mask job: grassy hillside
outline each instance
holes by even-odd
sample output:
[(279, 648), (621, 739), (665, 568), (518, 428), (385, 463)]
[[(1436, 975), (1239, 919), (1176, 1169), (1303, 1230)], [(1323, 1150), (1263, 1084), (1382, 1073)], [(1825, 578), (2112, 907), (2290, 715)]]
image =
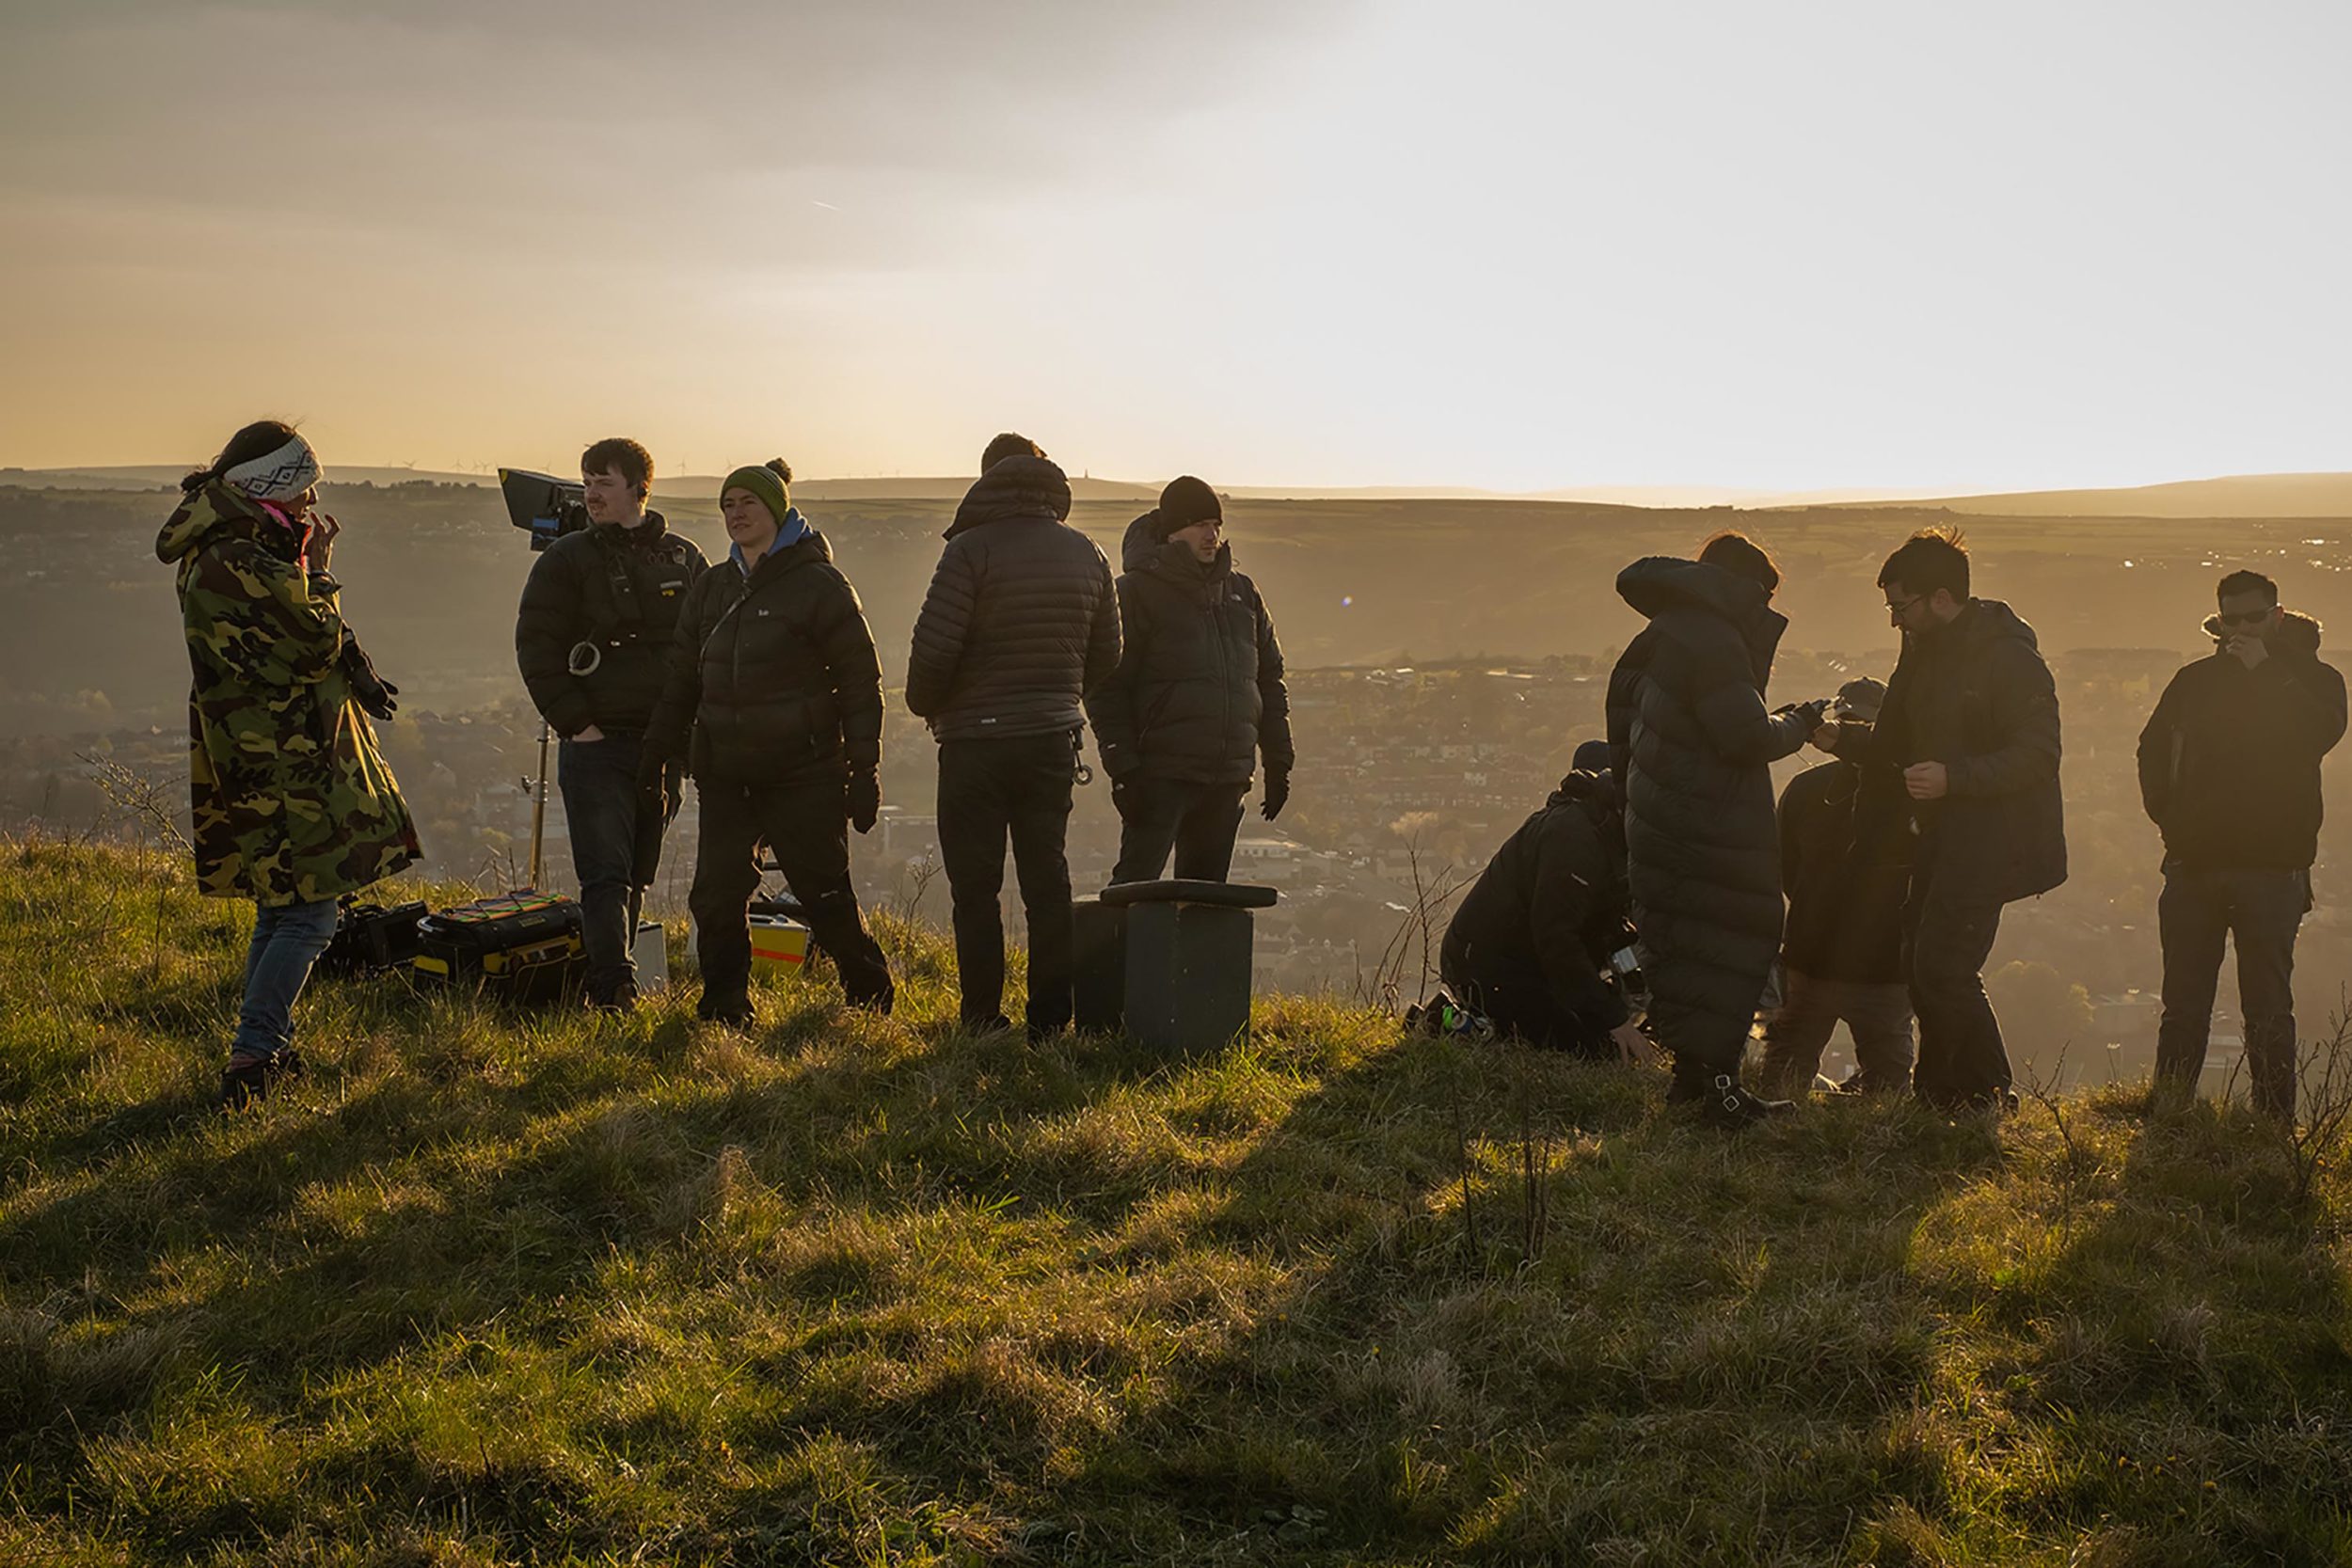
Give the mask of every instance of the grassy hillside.
[(321, 985), (308, 1007), (309, 1084), (233, 1119), (205, 1108), (231, 1009), (244, 915), (122, 854), (6, 843), (0, 869), (0, 1561), (51, 1563), (957, 1562), (2319, 1563), (2352, 1554), (2351, 1194), (2332, 1176), (2298, 1205), (2277, 1148), (2249, 1124), (2200, 1109), (2151, 1122), (2119, 1094), (1989, 1127), (1941, 1123), (1901, 1107), (1821, 1107), (1733, 1142), (1661, 1116), (1655, 1081), (1521, 1053), (1403, 1043), (1384, 1018), (1325, 1001), (1263, 1002), (1250, 1041), (1199, 1062), (1161, 1062), (1119, 1040), (1044, 1049), (957, 1034), (939, 940), (893, 929), (909, 1006), (883, 1023), (845, 1017), (828, 985), (774, 996), (755, 1037), (695, 1028), (674, 1002), (623, 1022), (514, 1017), (377, 983)]

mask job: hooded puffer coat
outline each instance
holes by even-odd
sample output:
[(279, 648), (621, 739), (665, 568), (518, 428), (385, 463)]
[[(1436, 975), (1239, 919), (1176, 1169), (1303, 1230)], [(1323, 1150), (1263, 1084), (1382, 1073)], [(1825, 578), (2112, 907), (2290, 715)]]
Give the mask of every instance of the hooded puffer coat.
[(1116, 779), (1138, 773), (1183, 782), (1247, 784), (1262, 752), (1268, 773), (1288, 773), (1294, 761), (1282, 657), (1273, 623), (1251, 578), (1232, 569), (1231, 545), (1221, 546), (1215, 562), (1203, 564), (1184, 543), (1159, 538), (1156, 511), (1137, 518), (1126, 533), (1118, 587), (1124, 651), (1115, 674), (1089, 696), (1087, 705), (1106, 770)]
[(732, 560), (702, 575), (679, 617), (668, 683), (648, 731), (647, 745), (665, 757), (689, 757), (695, 777), (709, 783), (771, 786), (820, 783), (875, 771), (879, 763), (883, 710), (882, 677), (874, 640), (855, 591), (836, 566), (824, 535), (814, 531), (755, 562), (748, 577)]
[(1652, 992), (1655, 1033), (1683, 1071), (1735, 1072), (1781, 939), (1783, 910), (1772, 762), (1796, 752), (1807, 738), (1811, 720), (1797, 712), (1769, 713), (1762, 700), (1773, 655), (1786, 625), (1758, 584), (1712, 563), (1651, 557), (1628, 566), (1617, 578), (1618, 594), (1651, 624), (1630, 642), (1611, 678), (1607, 707), (1613, 764), (1625, 794), (1629, 895)]
[(1065, 523), (1073, 499), (1064, 471), (1042, 457), (1010, 457), (998, 462), (974, 484), (961, 502), (914, 626), (906, 682), (906, 704), (941, 740), (1029, 736), (1079, 729), (1084, 693), (1110, 675), (1121, 654), (1118, 599), (1107, 560), (1094, 543)]

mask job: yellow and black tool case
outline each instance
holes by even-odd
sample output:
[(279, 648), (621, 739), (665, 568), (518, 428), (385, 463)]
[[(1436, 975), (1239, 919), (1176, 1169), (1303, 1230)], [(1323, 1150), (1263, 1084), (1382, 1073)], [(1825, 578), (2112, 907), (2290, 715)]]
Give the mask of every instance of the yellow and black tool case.
[(580, 906), (571, 898), (525, 891), (453, 907), (427, 916), (419, 923), (420, 948), (413, 964), (420, 980), (463, 988), (521, 1003), (553, 1002), (578, 993), (586, 973)]

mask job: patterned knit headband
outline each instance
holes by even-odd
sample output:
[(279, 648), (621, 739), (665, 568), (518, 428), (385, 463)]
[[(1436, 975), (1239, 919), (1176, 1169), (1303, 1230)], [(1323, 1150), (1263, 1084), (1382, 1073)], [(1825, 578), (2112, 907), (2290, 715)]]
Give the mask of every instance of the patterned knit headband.
[(220, 476), (225, 483), (255, 500), (273, 501), (290, 499), (313, 487), (322, 473), (313, 451), (304, 438), (295, 434), (283, 446), (262, 457), (225, 469)]

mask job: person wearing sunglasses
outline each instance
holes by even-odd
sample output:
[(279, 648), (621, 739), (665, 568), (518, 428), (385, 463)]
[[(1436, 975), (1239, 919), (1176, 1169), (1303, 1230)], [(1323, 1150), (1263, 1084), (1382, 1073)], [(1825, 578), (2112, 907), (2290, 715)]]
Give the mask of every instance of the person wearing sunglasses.
[(2165, 884), (2157, 905), (2164, 975), (2156, 1068), (2159, 1088), (2192, 1096), (2203, 1067), (2225, 941), (2235, 946), (2246, 1058), (2256, 1109), (2287, 1123), (2295, 1114), (2296, 1032), (2292, 988), (2294, 951), (2301, 919), (2312, 907), (2311, 871), (2322, 818), (2321, 761), (2346, 731), (2346, 694), (2343, 675), (2319, 658), (2320, 623), (2281, 609), (2273, 580), (2243, 569), (2219, 579), (2217, 613), (2203, 624), (2217, 650), (2178, 672), (2162, 695), (2139, 740), (2137, 757), (2143, 804), (2163, 836)]
[(1886, 560), (1877, 581), (1903, 645), (1876, 721), (1844, 719), (1816, 742), (1861, 767), (1855, 833), (1869, 840), (1888, 832), (1914, 834), (1909, 893), (1902, 911), (1901, 965), (1919, 1031), (1913, 1087), (1917, 1098), (1943, 1111), (2011, 1110), (2016, 1101), (2005, 1042), (1981, 978), (2006, 904), (2054, 890), (2067, 875), (2059, 765), (2062, 728), (2055, 685), (2031, 626), (2003, 602), (1972, 596), (1970, 559), (1959, 531), (1938, 528), (1914, 534)]

